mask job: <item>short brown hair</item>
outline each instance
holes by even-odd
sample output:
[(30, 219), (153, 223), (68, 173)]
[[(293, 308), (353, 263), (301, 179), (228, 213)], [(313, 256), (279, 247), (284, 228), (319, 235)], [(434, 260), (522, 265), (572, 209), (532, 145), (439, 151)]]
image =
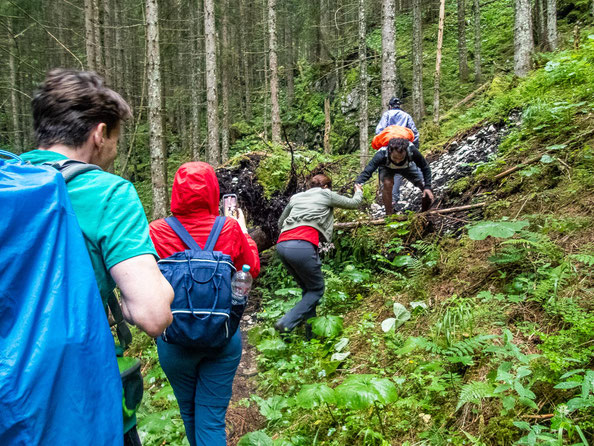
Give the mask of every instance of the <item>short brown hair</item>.
[(322, 188), (326, 186), (329, 189), (333, 188), (332, 187), (332, 180), (327, 175), (323, 174), (318, 174), (311, 178), (308, 182), (308, 184), (309, 188), (320, 187)]
[(62, 144), (74, 148), (82, 146), (87, 139), (93, 128), (100, 123), (106, 123), (108, 136), (120, 121), (127, 119), (131, 116), (131, 108), (119, 94), (105, 86), (102, 78), (93, 72), (68, 69), (53, 69), (47, 75), (44, 81), (39, 87), (32, 100), (33, 120), (35, 135), (38, 147), (46, 148), (56, 144)]
[(410, 143), (407, 139), (401, 138), (393, 138), (389, 140), (388, 147), (388, 153), (390, 153), (394, 151), (400, 153), (406, 153)]

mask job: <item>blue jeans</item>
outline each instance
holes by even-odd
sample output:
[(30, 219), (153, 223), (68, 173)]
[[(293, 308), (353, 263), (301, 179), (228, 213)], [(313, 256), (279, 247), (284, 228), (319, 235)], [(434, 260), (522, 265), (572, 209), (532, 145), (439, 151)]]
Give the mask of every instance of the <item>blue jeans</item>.
[(300, 240), (289, 240), (276, 244), (277, 252), (283, 264), (296, 281), (302, 290), (302, 300), (297, 303), (290, 311), (281, 318), (278, 324), (288, 331), (296, 327), (300, 322), (316, 316), (316, 307), (320, 299), (323, 297), (325, 286), (324, 280), (321, 268), (321, 262), (316, 248), (311, 242)]
[(226, 446), (225, 416), (232, 393), (233, 380), (242, 355), (241, 335), (238, 329), (226, 346), (217, 350), (197, 350), (167, 343), (161, 339), (157, 338), (157, 346), (160, 363), (172, 387), (180, 408), (180, 413), (183, 420), (188, 440), (191, 446)]

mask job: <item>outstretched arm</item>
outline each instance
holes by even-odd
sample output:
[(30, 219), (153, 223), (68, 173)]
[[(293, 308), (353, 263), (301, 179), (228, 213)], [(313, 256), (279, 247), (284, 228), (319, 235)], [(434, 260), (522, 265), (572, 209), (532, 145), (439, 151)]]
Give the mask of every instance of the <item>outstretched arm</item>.
[(364, 184), (383, 163), (384, 165), (387, 153), (384, 149), (380, 149), (369, 162), (365, 168), (358, 176), (355, 181), (356, 184)]
[(363, 195), (362, 188), (360, 184), (355, 184), (355, 191), (352, 198), (346, 197), (332, 191), (330, 191), (331, 206), (334, 207), (349, 209), (353, 209), (357, 208), (360, 204), (362, 200)]

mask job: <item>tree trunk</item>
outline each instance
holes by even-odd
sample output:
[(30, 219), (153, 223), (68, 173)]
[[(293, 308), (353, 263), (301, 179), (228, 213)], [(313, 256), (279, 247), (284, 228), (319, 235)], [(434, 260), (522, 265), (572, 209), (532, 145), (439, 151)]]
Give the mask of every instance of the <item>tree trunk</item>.
[(360, 136), (359, 140), (360, 150), (360, 165), (363, 169), (367, 163), (368, 153), (368, 118), (367, 87), (367, 72), (366, 49), (366, 25), (365, 0), (359, 0), (359, 14), (358, 18), (359, 26), (359, 67), (360, 73), (359, 96), (359, 132)]
[(214, 0), (204, 0), (204, 21), (205, 43), (206, 79), (207, 111), (207, 127), (208, 131), (207, 154), (207, 162), (216, 167), (219, 163), (220, 157), (219, 145), (218, 116), (217, 77), (216, 44), (215, 13)]
[(268, 18), (269, 40), (270, 84), (271, 112), (271, 136), (274, 143), (280, 144), (281, 140), (281, 125), (279, 101), (279, 86), (278, 75), (277, 52), (276, 16), (276, 0), (268, 0)]
[(547, 47), (547, 34), (546, 13), (547, 15), (546, 6), (546, 0), (535, 0), (534, 8), (535, 22), (535, 37), (536, 39), (535, 44), (539, 44), (543, 47)]
[(114, 77), (113, 67), (114, 63), (113, 58), (115, 52), (114, 49), (113, 34), (114, 30), (113, 15), (114, 7), (113, 0), (103, 0), (103, 47), (105, 67), (104, 72), (104, 77), (107, 84), (113, 87)]
[(558, 47), (557, 28), (557, 19), (556, 14), (557, 4), (557, 0), (546, 0), (547, 18), (547, 40), (548, 46), (551, 51), (555, 51)]
[(166, 159), (164, 151), (161, 100), (161, 84), (158, 16), (158, 7), (157, 0), (146, 0), (146, 27), (147, 53), (148, 99), (149, 141), (151, 160), (151, 169), (153, 204), (153, 219), (164, 218), (168, 212), (167, 176), (166, 171)]
[(324, 100), (325, 125), (324, 136), (324, 153), (331, 154), (330, 136), (331, 130), (330, 106), (330, 100), (327, 96)]
[(229, 132), (230, 128), (229, 105), (229, 95), (230, 85), (229, 75), (231, 71), (230, 55), (231, 47), (230, 49), (228, 20), (230, 11), (229, 6), (229, 0), (224, 0), (223, 4), (221, 34), (222, 47), (221, 56), (221, 65), (222, 89), (221, 93), (222, 105), (222, 124), (221, 147), (221, 160), (223, 163), (227, 161), (229, 156)]
[[(268, 118), (269, 82), (269, 44), (269, 39), (268, 26), (262, 26), (262, 29), (265, 30), (263, 38), (264, 42), (264, 56), (263, 60), (264, 64), (263, 70), (264, 76), (263, 82), (264, 84), (263, 107), (264, 107), (263, 114), (263, 127), (264, 140), (268, 140)], [(262, 15), (263, 13), (262, 22), (263, 25), (267, 23), (267, 8), (262, 8)]]
[[(240, 26), (240, 42), (241, 46), (240, 49), (242, 57), (244, 96), (244, 116), (247, 121), (252, 120), (251, 97), (250, 71), (249, 66), (250, 56), (248, 50), (249, 47), (248, 40), (247, 26)], [(239, 0), (239, 7), (240, 17), (246, 17), (247, 12), (246, 3), (247, 0)]]
[(95, 69), (100, 75), (105, 76), (105, 71), (103, 61), (103, 57), (101, 41), (101, 26), (99, 2), (101, 0), (93, 0), (93, 38), (95, 49)]
[(21, 137), (20, 124), (20, 108), (17, 93), (18, 88), (19, 90), (17, 67), (15, 59), (17, 52), (17, 46), (15, 40), (12, 22), (13, 18), (7, 18), (6, 20), (8, 37), (9, 64), (10, 80), (10, 94), (12, 123), (12, 131), (13, 135), (11, 141), (14, 150), (18, 153), (22, 152), (23, 148)]
[(441, 65), (443, 39), (445, 12), (445, 0), (440, 0), (438, 35), (436, 57), (436, 66), (434, 82), (434, 100), (433, 121), (436, 126), (439, 122), (440, 91)]
[(475, 84), (480, 84), (482, 76), (481, 57), (481, 42), (480, 13), (480, 0), (473, 0), (474, 28), (474, 64), (475, 80)]
[(467, 82), (468, 80), (468, 61), (467, 56), (466, 33), (465, 3), (465, 0), (457, 0), (458, 37), (458, 50), (459, 72), (460, 81)]
[(293, 25), (293, 18), (289, 2), (287, 2), (286, 15), (285, 38), (286, 43), (285, 47), (287, 52), (286, 73), (286, 96), (287, 106), (289, 109), (292, 105), (294, 97), (294, 76), (293, 72), (294, 60)]
[(95, 70), (96, 57), (95, 52), (96, 51), (94, 37), (95, 37), (93, 20), (94, 16), (93, 11), (94, 13), (94, 0), (84, 0), (84, 8), (85, 30), (85, 42), (86, 50), (87, 68), (90, 70)]
[(425, 108), (423, 92), (423, 62), (422, 33), (422, 25), (421, 0), (413, 0), (413, 46), (412, 50), (413, 60), (413, 84), (412, 89), (413, 111), (415, 123), (419, 124), (425, 114)]
[(532, 31), (532, 23), (531, 4), (530, 0), (515, 0), (514, 48), (514, 73), (519, 77), (525, 77), (528, 73), (531, 67), (531, 59), (534, 47)]
[(396, 65), (395, 40), (395, 0), (384, 0), (382, 3), (382, 77), (381, 86), (382, 110), (388, 109), (390, 99), (394, 96), (398, 95), (400, 89), (396, 87), (398, 79)]
[(191, 156), (193, 161), (200, 161), (200, 156), (201, 125), (200, 112), (200, 94), (202, 91), (202, 77), (200, 71), (200, 56), (201, 50), (200, 39), (202, 32), (202, 19), (199, 13), (202, 10), (200, 0), (197, 0), (195, 7), (191, 8), (192, 20), (190, 36), (192, 43), (191, 62), (192, 89), (191, 87), (191, 139), (190, 144)]

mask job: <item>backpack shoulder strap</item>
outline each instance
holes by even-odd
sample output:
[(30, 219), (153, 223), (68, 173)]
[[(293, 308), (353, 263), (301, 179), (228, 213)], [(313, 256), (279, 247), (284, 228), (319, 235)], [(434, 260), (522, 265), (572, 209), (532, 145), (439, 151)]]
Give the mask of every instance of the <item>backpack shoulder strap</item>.
[(222, 229), (227, 218), (222, 216), (217, 216), (204, 248), (205, 251), (213, 251)]
[(192, 250), (203, 251), (198, 244), (189, 233), (183, 225), (179, 221), (175, 216), (165, 218), (165, 221), (182, 241), (186, 244), (186, 246)]
[(94, 170), (103, 170), (98, 166), (93, 164), (89, 164), (84, 162), (70, 159), (67, 159), (56, 162), (51, 162), (43, 163), (43, 165), (47, 165), (52, 167), (59, 171), (62, 175), (66, 183), (67, 183), (73, 179), (77, 176), (83, 173)]

